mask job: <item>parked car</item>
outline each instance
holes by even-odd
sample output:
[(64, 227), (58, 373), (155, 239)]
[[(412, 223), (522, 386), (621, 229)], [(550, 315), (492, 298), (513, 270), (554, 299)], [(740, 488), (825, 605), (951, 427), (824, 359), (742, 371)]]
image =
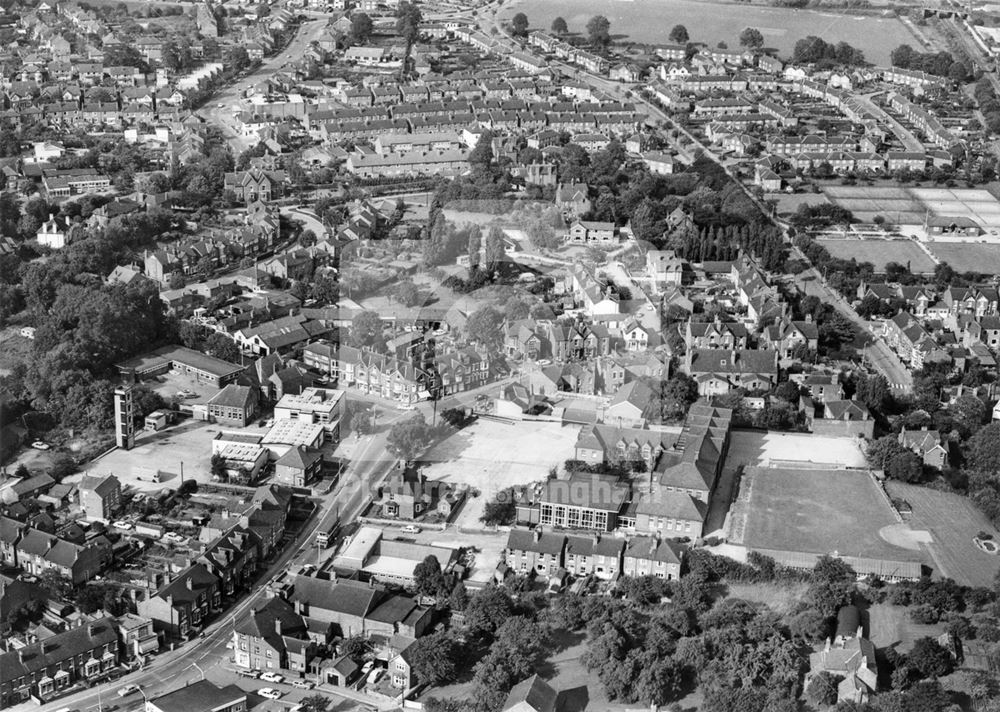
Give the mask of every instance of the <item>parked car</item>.
[(140, 691), (140, 687), (135, 684), (129, 684), (119, 689), (117, 693), (119, 697), (124, 697), (129, 695)]
[(258, 694), (262, 697), (273, 700), (279, 700), (282, 696), (282, 692), (273, 688), (267, 688), (258, 689)]
[(401, 531), (405, 533), (412, 534), (416, 534), (421, 532), (421, 528), (415, 525), (405, 525), (407, 526), (402, 527)]
[(315, 686), (313, 682), (304, 680), (296, 680), (292, 682), (292, 686), (297, 688), (304, 689), (311, 689)]
[(175, 532), (169, 532), (164, 535), (164, 539), (169, 541), (178, 543), (186, 541), (186, 537), (181, 536)]
[(42, 441), (34, 441), (31, 445), (32, 448), (39, 450), (50, 450), (50, 445)]
[(279, 674), (271, 672), (266, 672), (261, 674), (260, 679), (273, 683), (280, 683), (284, 681), (284, 677)]
[(131, 522), (120, 520), (113, 523), (114, 528), (126, 531), (130, 530), (134, 527)]
[(374, 661), (368, 660), (370, 661), (365, 662), (361, 670), (362, 675), (366, 675), (371, 670), (374, 665)]

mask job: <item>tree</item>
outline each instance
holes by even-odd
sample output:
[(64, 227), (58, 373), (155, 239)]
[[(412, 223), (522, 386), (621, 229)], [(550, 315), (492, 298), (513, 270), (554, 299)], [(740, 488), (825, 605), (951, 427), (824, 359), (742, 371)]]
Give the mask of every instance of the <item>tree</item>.
[(969, 466), (973, 469), (986, 473), (995, 473), (1000, 472), (1000, 422), (994, 422), (982, 428), (973, 435), (967, 443), (967, 458)]
[(989, 412), (985, 403), (973, 393), (965, 393), (957, 399), (953, 406), (949, 410), (953, 415), (956, 423), (959, 427), (961, 435), (967, 437), (978, 430), (988, 418)]
[(449, 597), (448, 606), (454, 611), (464, 611), (468, 604), (468, 594), (464, 582), (459, 579), (455, 583)]
[(412, 670), (420, 684), (424, 684), (433, 686), (447, 684), (455, 679), (458, 667), (456, 662), (461, 650), (459, 645), (448, 631), (441, 631), (417, 639), (412, 648)]
[(676, 24), (671, 30), (668, 36), (671, 42), (678, 44), (685, 44), (689, 42), (689, 34), (685, 26), (681, 24)]
[(552, 32), (558, 35), (562, 35), (568, 33), (568, 26), (566, 20), (560, 16), (555, 18), (552, 22), (551, 27)]
[(923, 637), (915, 641), (907, 657), (908, 664), (918, 671), (922, 677), (941, 677), (950, 673), (954, 667), (954, 663), (950, 653), (934, 639), (929, 637)]
[(598, 15), (591, 18), (588, 22), (586, 26), (587, 33), (590, 44), (596, 48), (600, 49), (604, 49), (611, 43), (610, 26), (610, 22), (604, 15)]
[(498, 270), (504, 257), (504, 233), (498, 226), (492, 226), (487, 234), (484, 250), (484, 263), (483, 267), (487, 274), (492, 275)]
[(810, 576), (810, 580), (806, 595), (808, 603), (826, 616), (832, 616), (842, 606), (849, 603), (857, 577), (853, 569), (846, 563), (839, 559), (824, 555), (817, 562)]
[(923, 463), (920, 457), (911, 451), (906, 450), (892, 456), (886, 463), (885, 472), (886, 476), (892, 479), (913, 483), (920, 481), (923, 476)]
[(441, 569), (440, 563), (434, 555), (428, 555), (424, 560), (418, 563), (415, 567), (413, 573), (415, 585), (418, 593), (428, 596), (437, 596), (439, 592), (445, 583), (444, 575)]
[(754, 49), (762, 47), (764, 43), (764, 38), (761, 32), (757, 28), (747, 27), (742, 32), (739, 37), (740, 45)]
[(528, 17), (522, 12), (518, 12), (511, 20), (512, 33), (516, 36), (526, 36), (529, 25)]
[(50, 599), (63, 600), (68, 598), (72, 592), (73, 586), (72, 582), (69, 578), (58, 571), (50, 568), (43, 571), (38, 577), (38, 584)]
[(492, 636), (501, 625), (512, 613), (514, 609), (513, 603), (509, 595), (504, 591), (494, 586), (487, 586), (474, 594), (470, 599), (465, 612), (465, 621), (471, 633), (479, 635), (487, 634)]
[(371, 38), (373, 31), (373, 22), (369, 15), (363, 12), (359, 12), (351, 18), (351, 27), (350, 34), (353, 43), (360, 44), (365, 44)]
[(350, 344), (358, 348), (365, 348), (381, 350), (384, 345), (382, 321), (378, 313), (373, 311), (363, 311), (353, 318), (350, 330)]
[(419, 30), (422, 19), (421, 11), (415, 4), (411, 3), (406, 0), (402, 0), (397, 7), (396, 18), (397, 18), (396, 27), (397, 32), (410, 47), (415, 43), (419, 35)]
[(221, 482), (227, 482), (229, 476), (225, 458), (221, 454), (217, 453), (212, 455), (210, 463), (210, 470), (214, 480), (215, 479)]
[(330, 698), (323, 694), (319, 693), (313, 693), (302, 698), (299, 703), (302, 712), (327, 712), (330, 705)]
[(905, 451), (905, 449), (899, 442), (897, 436), (890, 434), (868, 442), (866, 454), (868, 465), (875, 469), (886, 469), (890, 460), (897, 455)]
[(829, 706), (837, 703), (838, 699), (838, 687), (839, 679), (828, 671), (824, 670), (813, 676), (810, 682), (807, 691), (808, 698), (815, 706)]
[(516, 515), (516, 509), (512, 492), (509, 488), (499, 492), (496, 497), (485, 503), (483, 515), (479, 519), (485, 524), (489, 526), (505, 526), (513, 523)]
[(482, 247), (482, 233), (479, 225), (474, 225), (469, 228), (468, 233), (467, 250), (469, 258), (470, 268), (470, 272), (478, 269), (480, 261), (480, 254)]
[(502, 331), (503, 315), (499, 310), (491, 305), (487, 304), (478, 309), (469, 316), (466, 325), (466, 331), (470, 338), (482, 344), (492, 351), (498, 351), (502, 343), (503, 335)]
[(411, 462), (429, 446), (432, 441), (433, 434), (423, 415), (419, 413), (405, 421), (400, 422), (393, 425), (387, 437), (387, 448), (391, 453), (400, 458), (407, 464)]

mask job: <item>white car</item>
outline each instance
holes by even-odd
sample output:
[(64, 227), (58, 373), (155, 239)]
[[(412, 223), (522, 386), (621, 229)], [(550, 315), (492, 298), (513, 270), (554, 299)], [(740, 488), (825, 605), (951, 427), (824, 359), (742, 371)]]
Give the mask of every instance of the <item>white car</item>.
[(411, 404), (401, 404), (400, 406), (399, 404), (399, 409), (403, 411), (412, 411), (416, 409), (415, 405)]
[(174, 532), (169, 532), (164, 535), (164, 539), (169, 541), (178, 543), (186, 541), (186, 538)]
[(113, 522), (113, 527), (117, 529), (127, 531), (133, 529), (133, 524), (127, 521), (121, 520)]
[(306, 689), (311, 689), (314, 687), (314, 683), (304, 680), (296, 680), (292, 682), (292, 686), (297, 688)]
[(273, 700), (279, 700), (282, 696), (282, 692), (273, 688), (263, 688), (258, 690), (258, 694), (262, 697)]
[(415, 525), (407, 525), (402, 527), (401, 531), (405, 533), (412, 534), (417, 534), (421, 532), (421, 528)]
[(139, 691), (140, 687), (135, 684), (129, 684), (119, 689), (117, 693), (119, 697), (125, 697), (129, 695)]
[(261, 674), (260, 679), (268, 682), (275, 683), (281, 683), (284, 679), (282, 675), (276, 673), (270, 672), (266, 672)]
[(50, 445), (42, 441), (36, 441), (31, 444), (32, 448), (39, 450), (50, 450)]

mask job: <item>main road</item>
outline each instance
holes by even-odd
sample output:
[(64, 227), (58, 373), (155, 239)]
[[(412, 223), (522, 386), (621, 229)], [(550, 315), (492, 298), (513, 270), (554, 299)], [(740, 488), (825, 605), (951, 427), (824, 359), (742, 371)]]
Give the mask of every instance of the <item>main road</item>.
[(235, 158), (255, 143), (251, 138), (241, 135), (236, 124), (235, 112), (243, 106), (242, 101), (245, 91), (260, 82), (267, 80), (286, 68), (291, 62), (302, 57), (306, 49), (322, 35), (329, 21), (329, 17), (302, 22), (288, 46), (280, 53), (266, 59), (250, 74), (217, 92), (197, 113), (208, 122), (221, 128), (229, 143)]

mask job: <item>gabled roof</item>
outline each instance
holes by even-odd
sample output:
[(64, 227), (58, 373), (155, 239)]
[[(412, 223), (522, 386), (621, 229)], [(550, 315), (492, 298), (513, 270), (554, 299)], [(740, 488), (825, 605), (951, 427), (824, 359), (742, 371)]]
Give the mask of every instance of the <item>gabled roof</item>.
[(518, 712), (556, 712), (558, 694), (554, 688), (544, 681), (536, 674), (513, 687), (508, 695), (501, 712), (506, 712), (514, 710)]

